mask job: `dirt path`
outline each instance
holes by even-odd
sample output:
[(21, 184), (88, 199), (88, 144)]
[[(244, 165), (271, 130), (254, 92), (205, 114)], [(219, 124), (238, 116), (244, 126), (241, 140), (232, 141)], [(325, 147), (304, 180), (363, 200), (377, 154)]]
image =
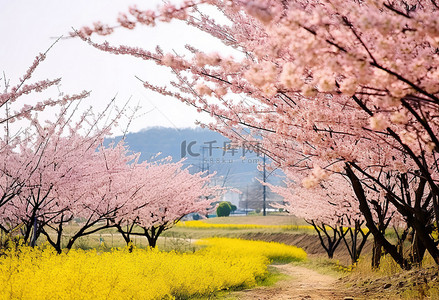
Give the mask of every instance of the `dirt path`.
[(317, 299), (321, 300), (326, 299), (343, 299), (348, 296), (339, 289), (336, 278), (328, 275), (323, 275), (313, 270), (304, 267), (288, 264), (283, 265), (274, 265), (280, 272), (289, 276), (286, 280), (281, 280), (271, 287), (261, 287), (237, 292), (232, 295), (239, 299), (269, 299), (284, 300), (288, 299), (307, 300)]

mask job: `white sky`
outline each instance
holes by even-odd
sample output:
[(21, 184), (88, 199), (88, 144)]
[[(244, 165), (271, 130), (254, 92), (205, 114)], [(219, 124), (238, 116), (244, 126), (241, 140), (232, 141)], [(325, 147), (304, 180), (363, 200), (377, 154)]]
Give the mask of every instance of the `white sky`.
[[(134, 76), (163, 85), (167, 83), (169, 77), (167, 72), (157, 67), (151, 62), (145, 62), (131, 57), (111, 55), (95, 49), (78, 39), (66, 39), (60, 41), (49, 53), (46, 59), (37, 70), (31, 82), (48, 78), (52, 79), (62, 77), (61, 91), (65, 93), (75, 93), (84, 90), (92, 90), (91, 96), (83, 103), (84, 107), (92, 105), (95, 111), (101, 110), (117, 93), (118, 104), (122, 104), (131, 96), (133, 106), (139, 102), (143, 107), (142, 111), (147, 113), (133, 122), (129, 130), (134, 131), (153, 126), (180, 127), (194, 127), (195, 120), (207, 120), (191, 108), (174, 99), (166, 98), (143, 88), (141, 84)], [(54, 42), (54, 38), (62, 35), (66, 36), (72, 27), (79, 28), (85, 25), (91, 25), (95, 20), (111, 24), (116, 24), (118, 12), (127, 12), (130, 5), (137, 3), (140, 8), (155, 8), (160, 0), (129, 1), (115, 0), (79, 0), (71, 1), (49, 0), (0, 0), (0, 72), (4, 72), (14, 85), (31, 64), (38, 53), (43, 52)], [(173, 49), (181, 53), (186, 42), (209, 51), (220, 50), (221, 44), (210, 39), (206, 34), (190, 29), (176, 22), (153, 28), (142, 26), (134, 30), (118, 29), (111, 36), (103, 37), (92, 36), (95, 41), (102, 41), (106, 39), (113, 45), (126, 44), (152, 50), (158, 45), (169, 51)]]

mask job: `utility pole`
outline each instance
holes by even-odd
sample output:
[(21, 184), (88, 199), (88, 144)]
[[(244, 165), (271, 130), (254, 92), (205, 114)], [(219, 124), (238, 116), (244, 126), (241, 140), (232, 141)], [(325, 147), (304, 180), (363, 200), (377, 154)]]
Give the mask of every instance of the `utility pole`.
[(263, 216), (266, 216), (266, 184), (265, 186), (266, 180), (266, 156), (264, 152), (263, 159), (263, 193)]
[[(202, 159), (201, 170), (202, 172), (207, 171), (207, 175), (211, 174), (210, 173), (210, 167), (209, 160), (205, 158), (205, 150), (208, 149), (209, 149), (209, 158), (211, 161), (212, 157), (212, 149), (224, 149), (221, 147), (214, 147), (210, 145), (209, 147), (207, 146), (200, 146), (200, 150), (202, 153)], [(206, 162), (206, 166), (205, 168), (205, 164)]]
[[(205, 154), (205, 149), (209, 149), (209, 147), (201, 146), (200, 148), (202, 152), (202, 165), (201, 170), (202, 172), (207, 171), (207, 175), (209, 175), (209, 168), (210, 170), (209, 162), (206, 161)], [(205, 161), (207, 166), (205, 168)], [(209, 154), (209, 158), (211, 155), (212, 154)]]
[(205, 158), (204, 153), (204, 148), (202, 145), (201, 149), (202, 151), (202, 166), (201, 171), (204, 172), (204, 162)]
[(248, 214), (248, 203), (249, 199), (248, 194), (248, 185), (247, 183), (246, 193), (246, 197), (245, 206), (246, 204), (245, 210), (247, 216)]

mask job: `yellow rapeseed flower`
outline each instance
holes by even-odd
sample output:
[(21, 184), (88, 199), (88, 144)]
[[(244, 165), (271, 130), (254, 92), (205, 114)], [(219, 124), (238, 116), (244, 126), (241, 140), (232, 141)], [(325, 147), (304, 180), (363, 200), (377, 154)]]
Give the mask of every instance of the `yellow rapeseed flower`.
[(310, 225), (270, 225), (248, 224), (219, 224), (207, 223), (200, 220), (194, 221), (188, 221), (180, 222), (175, 225), (178, 227), (194, 228), (205, 229), (272, 229), (293, 230), (297, 230), (302, 229), (309, 230), (313, 230), (313, 227)]
[(239, 287), (250, 287), (256, 284), (257, 280), (266, 276), (269, 261), (275, 259), (303, 259), (307, 256), (304, 251), (298, 248), (275, 243), (258, 242), (224, 238), (222, 239), (208, 239), (199, 241), (205, 248), (194, 253), (165, 252), (154, 249), (134, 249), (132, 253), (125, 249), (114, 249), (110, 252), (74, 250), (59, 255), (50, 249), (23, 247), (5, 253), (0, 259), (0, 299), (165, 299), (184, 298), (209, 295), (220, 290)]

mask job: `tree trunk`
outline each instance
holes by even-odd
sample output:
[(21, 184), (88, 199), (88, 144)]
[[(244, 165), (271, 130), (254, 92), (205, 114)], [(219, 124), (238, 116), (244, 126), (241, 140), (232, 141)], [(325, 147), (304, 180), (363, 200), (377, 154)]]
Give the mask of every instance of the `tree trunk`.
[[(415, 231), (415, 235), (423, 245), (430, 254), (434, 260), (437, 265), (439, 265), (439, 251), (435, 243), (434, 239), (430, 236), (431, 230), (427, 228), (426, 224), (422, 222), (418, 212), (413, 221), (413, 227)], [(422, 247), (418, 247), (417, 251), (418, 251), (417, 255), (418, 257), (421, 253), (423, 257), (424, 252), (425, 254), (425, 250), (422, 251)]]
[(46, 235), (47, 240), (51, 246), (55, 249), (58, 254), (61, 254), (62, 252), (61, 244), (62, 234), (62, 230), (57, 232), (57, 235), (56, 240), (53, 240), (47, 232), (43, 229), (41, 232), (45, 237)]
[(121, 233), (121, 234), (127, 245), (128, 246), (132, 241), (130, 236), (133, 226), (132, 226), (130, 231), (128, 225), (127, 226), (127, 231), (125, 232), (120, 224), (117, 224), (115, 225), (119, 233)]
[(362, 186), (360, 181), (353, 171), (348, 163), (346, 163), (346, 168), (347, 175), (351, 181), (354, 192), (359, 202), (359, 207), (366, 221), (366, 225), (374, 237), (391, 256), (395, 261), (395, 262), (399, 264), (401, 268), (406, 270), (411, 269), (411, 266), (407, 260), (400, 254), (395, 246), (391, 244), (379, 230), (375, 225), (372, 214), (368, 205), (366, 197)]
[[(311, 220), (312, 221), (307, 221), (307, 223), (312, 225), (316, 232), (317, 232), (321, 246), (325, 249), (326, 253), (327, 251), (328, 258), (332, 259), (335, 251), (337, 248), (341, 240), (345, 234), (342, 227), (341, 226), (340, 230), (335, 226), (333, 227), (322, 223), (322, 225), (317, 225), (315, 221)], [(331, 236), (326, 228), (327, 227), (328, 227), (332, 229), (333, 234), (332, 238)], [(325, 237), (322, 235), (322, 231), (324, 233)], [(326, 239), (326, 244), (325, 242)]]
[(148, 243), (151, 248), (155, 248), (156, 246), (157, 241), (158, 237), (159, 236), (153, 237), (147, 236)]
[(167, 229), (166, 224), (162, 225), (160, 225), (156, 227), (143, 228), (144, 230), (144, 234), (146, 237), (148, 241), (148, 243), (151, 248), (155, 248), (157, 243), (157, 241), (161, 233), (165, 230)]
[[(350, 256), (352, 264), (355, 264), (358, 260), (361, 254), (363, 248), (365, 244), (370, 233), (370, 230), (369, 232), (365, 234), (360, 226), (364, 223), (356, 220), (354, 226), (354, 228), (350, 227), (348, 229), (346, 232), (349, 232), (350, 236), (350, 245), (349, 243), (345, 236), (343, 236), (343, 240), (346, 246)], [(351, 225), (351, 223), (349, 220), (349, 225)], [(359, 239), (359, 238), (361, 234), (361, 239)]]
[(372, 269), (379, 269), (380, 265), (380, 261), (382, 256), (382, 245), (375, 237), (373, 242), (372, 257)]
[(412, 243), (411, 254), (411, 259), (413, 264), (419, 266), (421, 266), (426, 250), (425, 246), (420, 239), (418, 235), (415, 231)]

